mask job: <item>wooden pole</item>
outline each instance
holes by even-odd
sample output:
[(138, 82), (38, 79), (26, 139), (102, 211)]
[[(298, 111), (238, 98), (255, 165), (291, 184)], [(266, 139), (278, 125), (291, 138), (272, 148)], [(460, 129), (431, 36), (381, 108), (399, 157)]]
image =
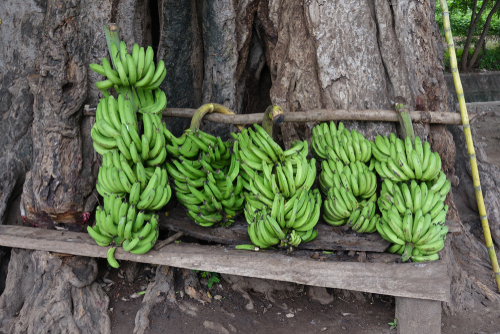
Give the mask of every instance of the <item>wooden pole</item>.
[[(315, 110), (293, 112), (284, 114), (284, 122), (345, 121), (350, 120), (359, 121), (370, 121), (399, 122), (397, 113), (393, 110), (344, 110), (322, 109), (313, 109)], [(460, 115), (461, 114), (448, 112), (410, 111), (410, 116), (413, 122), (417, 122), (439, 124), (449, 124), (462, 125)], [(238, 114), (232, 115), (210, 114), (206, 115), (203, 119), (214, 122), (229, 124), (261, 124), (263, 119), (264, 113), (256, 113), (254, 114)], [(166, 108), (163, 112), (163, 117), (177, 117), (192, 118), (196, 109), (174, 108)]]
[[(351, 120), (360, 121), (370, 121), (399, 122), (397, 113), (393, 110), (342, 110), (316, 109), (314, 110), (293, 112), (284, 114), (284, 122), (303, 122), (326, 121), (347, 121)], [(462, 125), (461, 117), (459, 113), (446, 112), (424, 111), (410, 111), (410, 116), (413, 122), (440, 124)], [(217, 123), (230, 124), (261, 124), (265, 113), (224, 115), (212, 113), (205, 115), (203, 119)], [(197, 109), (179, 108), (166, 108), (161, 115), (164, 117), (173, 117), (192, 118)], [(84, 110), (84, 116), (95, 116), (95, 108), (89, 107)], [(470, 114), (471, 120), (478, 115)]]
[(485, 238), (485, 242), (492, 266), (498, 289), (500, 292), (500, 270), (492, 239), (485, 207), (477, 165), (476, 156), (472, 138), (467, 109), (460, 77), (457, 66), (457, 61), (455, 52), (454, 43), (452, 36), (448, 9), (446, 0), (440, 0), (443, 19), (443, 23), (450, 59), (450, 64), (460, 108), (460, 112), (470, 161), (472, 176), (480, 218)]

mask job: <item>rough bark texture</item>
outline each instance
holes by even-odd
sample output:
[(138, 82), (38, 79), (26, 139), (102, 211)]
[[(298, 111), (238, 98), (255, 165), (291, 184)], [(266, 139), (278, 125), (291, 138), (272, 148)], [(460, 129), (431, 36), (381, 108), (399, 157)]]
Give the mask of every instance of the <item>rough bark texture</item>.
[[(237, 114), (264, 107), (256, 103), (249, 106), (254, 97), (249, 95), (249, 88), (253, 92), (258, 90), (256, 83), (260, 82), (261, 73), (264, 64), (262, 46), (253, 36), (254, 17), (257, 10), (258, 0), (233, 1), (223, 0), (212, 1), (190, 0), (185, 3), (166, 0), (160, 3), (160, 40), (157, 59), (166, 62), (167, 75), (162, 87), (167, 94), (169, 107), (185, 107), (196, 108), (205, 103), (214, 102), (224, 105)], [(221, 136), (224, 140), (229, 139), (229, 133), (237, 128), (232, 126), (208, 122), (203, 122), (200, 129)], [(179, 135), (189, 126), (189, 121), (176, 118), (168, 120), (167, 126), (174, 134)]]
[(21, 204), (21, 213), (33, 224), (50, 226), (54, 223), (76, 222), (84, 211), (85, 198), (91, 194), (94, 187), (92, 168), (93, 153), (88, 137), (82, 137), (80, 126), (82, 113), (82, 107), (87, 95), (88, 50), (85, 46), (90, 46), (91, 41), (89, 28), (85, 18), (85, 9), (92, 7), (83, 1), (75, 1), (71, 3), (56, 1), (48, 1), (43, 26), (42, 40), (37, 60), (39, 71), (32, 81), (34, 121), (31, 131), (33, 139), (33, 158), (31, 171), (27, 173)]
[(99, 333), (111, 333), (110, 320), (107, 312), (109, 299), (97, 283), (93, 283), (97, 274), (97, 264), (95, 259), (79, 257), (59, 257), (50, 253), (26, 250), (13, 250), (9, 266), (9, 274), (6, 284), (6, 289), (0, 298), (0, 332), (7, 333), (86, 333), (90, 334)]
[[(272, 29), (265, 29), (266, 57), (270, 65), (273, 84), (271, 91), (271, 102), (281, 105), (287, 113), (314, 107), (356, 109), (392, 108), (392, 103), (398, 95), (404, 97), (412, 109), (450, 111), (453, 99), (448, 95), (443, 74), (443, 52), (441, 39), (434, 17), (435, 2), (431, 1), (345, 1), (295, 0), (291, 1), (269, 0), (263, 11), (267, 19), (260, 22), (271, 22)], [(495, 289), (488, 257), (482, 242), (465, 230), (461, 235), (452, 237), (442, 255), (449, 260), (449, 269), (453, 282), (451, 303), (444, 308), (449, 312), (453, 312), (465, 306), (469, 302), (461, 297), (473, 291), (482, 296), (494, 296)], [(462, 182), (465, 195), (474, 211), (474, 219), (478, 220), (467, 155), (462, 155), (459, 151), (464, 150), (463, 133), (459, 139), (444, 127), (415, 124), (416, 133), (431, 143), (433, 149), (442, 156), (443, 170), (455, 185), (458, 181), (455, 168), (460, 179), (466, 178), (468, 182)], [(500, 234), (497, 215), (500, 204), (495, 182), (500, 176), (494, 166), (480, 162), (481, 177), (493, 234), (498, 243)], [(392, 125), (360, 122), (349, 122), (345, 125), (349, 128), (355, 127), (371, 139), (378, 133), (385, 134), (395, 129)], [(286, 124), (281, 126), (283, 143), (287, 146), (297, 136), (308, 139), (309, 135), (308, 126)], [(448, 218), (460, 220), (451, 192), (446, 201), (450, 207)], [(470, 283), (473, 278), (485, 288), (477, 289), (479, 285)], [(459, 154), (455, 159), (455, 143)]]
[[(36, 73), (35, 63), (37, 56), (42, 34), (42, 27), (45, 9), (45, 2), (26, 1), (24, 6), (20, 6), (18, 2), (9, 0), (2, 3), (2, 23), (0, 27), (0, 78), (0, 197), (0, 223), (5, 223), (6, 210), (10, 202), (21, 193), (25, 174), (31, 167), (32, 150), (31, 131), (31, 124), (33, 120), (33, 94), (30, 89), (28, 79), (31, 75)], [(26, 7), (32, 7), (31, 11), (27, 11)]]
[(133, 333), (136, 334), (144, 334), (149, 325), (149, 321), (148, 317), (151, 310), (156, 304), (163, 302), (166, 298), (171, 303), (175, 303), (174, 274), (174, 269), (167, 266), (159, 266), (156, 270), (155, 282), (149, 284), (143, 299), (143, 305), (136, 315), (135, 320), (135, 327)]
[[(64, 222), (69, 228), (81, 227), (81, 214), (94, 209), (97, 198), (93, 189), (98, 160), (90, 139), (90, 129), (94, 121), (92, 117), (82, 118), (81, 110), (85, 103), (96, 106), (100, 92), (92, 85), (102, 78), (88, 69), (88, 63), (97, 62), (108, 53), (102, 25), (115, 21), (119, 24), (120, 36), (131, 46), (135, 41), (142, 46), (154, 45), (157, 60), (165, 60), (168, 75), (161, 87), (167, 94), (170, 107), (197, 107), (203, 103), (212, 102), (223, 104), (237, 113), (262, 112), (271, 102), (282, 106), (286, 112), (317, 108), (368, 109), (391, 109), (396, 96), (404, 97), (412, 109), (451, 111), (453, 106), (444, 81), (442, 41), (434, 17), (435, 1), (343, 0), (326, 1), (322, 0), (188, 0), (180, 3), (169, 0), (106, 0), (98, 3), (88, 0), (13, 1), (4, 0), (1, 7), (0, 44), (0, 222), (12, 224), (19, 223), (19, 200), (22, 214), (33, 224), (50, 228)], [(449, 261), (449, 271), (452, 278), (452, 302), (444, 306), (448, 313), (482, 297), (497, 302), (489, 263), (482, 239), (463, 136), (461, 128), (415, 124), (415, 132), (427, 140), (442, 157), (444, 171), (456, 187), (446, 200), (450, 207), (449, 218), (465, 221), (463, 233), (449, 238), (441, 256)], [(0, 300), (24, 300), (49, 296), (59, 289), (54, 283), (68, 281), (64, 268), (76, 268), (83, 258), (75, 258), (75, 263), (56, 265), (46, 252), (14, 253), (5, 291)], [(483, 151), (476, 147), (485, 200), (496, 245), (500, 244), (499, 170), (488, 163)], [(15, 284), (21, 263), (54, 263), (51, 270), (55, 275), (44, 275), (42, 289), (30, 296)], [(147, 315), (157, 299), (151, 291), (170, 291), (172, 275), (166, 267), (165, 275), (157, 277), (159, 284), (149, 290), (150, 301), (138, 315), (136, 332), (147, 329)], [(286, 123), (276, 132), (286, 147), (296, 138), (309, 139), (313, 123), (294, 125)], [(379, 122), (346, 122), (347, 128), (356, 128), (369, 138), (395, 131), (395, 125)], [(29, 305), (18, 304), (24, 323), (7, 312), (1, 325), (14, 329), (29, 325), (39, 314)], [(73, 305), (86, 305), (101, 300), (99, 289), (88, 284), (84, 287), (72, 286)], [(205, 122), (201, 128), (226, 139), (234, 127)], [(80, 328), (78, 320), (69, 321), (72, 310), (68, 308), (61, 319), (50, 322), (54, 328)], [(166, 124), (178, 136), (189, 122), (171, 118)], [(22, 281), (25, 289), (32, 288), (27, 282), (37, 277), (36, 265)], [(197, 297), (191, 278), (185, 276), (186, 292)]]
[[(196, 1), (192, 0), (185, 2), (181, 2), (173, 0), (164, 0), (160, 9), (160, 38), (157, 59), (164, 61), (168, 73), (160, 87), (167, 95), (169, 107), (197, 108), (201, 105), (202, 97), (203, 69), (203, 46), (201, 38), (200, 26), (197, 18)], [(176, 136), (180, 136), (190, 123), (189, 119), (177, 118), (171, 118), (166, 123), (168, 127)]]
[[(66, 228), (80, 229), (83, 220), (81, 215), (94, 209), (97, 197), (93, 195), (94, 183), (93, 171), (97, 161), (90, 136), (93, 118), (82, 119), (82, 107), (85, 102), (95, 105), (100, 94), (92, 83), (103, 79), (88, 69), (89, 62), (97, 62), (108, 53), (102, 25), (109, 23), (112, 12), (112, 1), (83, 1), (46, 1), (2, 2), (2, 23), (0, 27), (0, 97), (1, 101), (0, 142), (2, 149), (0, 161), (0, 221), (7, 224), (18, 224), (21, 214), (30, 224), (51, 228), (61, 223), (66, 223)], [(107, 315), (108, 298), (97, 284), (92, 283), (98, 273), (95, 260), (78, 257), (60, 258), (47, 253), (13, 250), (10, 262), (1, 258), (0, 287), (3, 293), (0, 299), (0, 333), (110, 333), (111, 324)], [(7, 279), (3, 269), (8, 264)]]

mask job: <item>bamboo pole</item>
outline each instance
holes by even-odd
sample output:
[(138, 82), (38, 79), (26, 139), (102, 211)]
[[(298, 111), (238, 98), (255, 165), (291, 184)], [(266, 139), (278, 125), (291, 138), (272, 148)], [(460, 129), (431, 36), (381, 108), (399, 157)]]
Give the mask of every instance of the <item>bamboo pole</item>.
[(440, 0), (443, 19), (443, 23), (450, 59), (450, 64), (459, 104), (463, 127), (470, 161), (472, 176), (476, 197), (480, 217), (485, 239), (485, 243), (488, 251), (498, 289), (500, 292), (500, 270), (494, 247), (492, 240), (482, 193), (475, 152), (468, 116), (463, 90), (457, 66), (457, 62), (451, 28), (448, 9), (446, 0)]

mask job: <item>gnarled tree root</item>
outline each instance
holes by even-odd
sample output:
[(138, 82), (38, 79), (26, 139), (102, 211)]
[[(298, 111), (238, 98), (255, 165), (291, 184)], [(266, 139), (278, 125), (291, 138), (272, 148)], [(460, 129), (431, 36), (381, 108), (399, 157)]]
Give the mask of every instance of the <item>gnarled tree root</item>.
[(65, 333), (92, 334), (96, 333), (111, 334), (111, 325), (108, 311), (109, 298), (95, 281), (97, 274), (97, 262), (93, 258), (66, 256), (40, 251), (13, 249), (9, 264), (5, 290), (0, 297), (0, 331), (6, 334)]

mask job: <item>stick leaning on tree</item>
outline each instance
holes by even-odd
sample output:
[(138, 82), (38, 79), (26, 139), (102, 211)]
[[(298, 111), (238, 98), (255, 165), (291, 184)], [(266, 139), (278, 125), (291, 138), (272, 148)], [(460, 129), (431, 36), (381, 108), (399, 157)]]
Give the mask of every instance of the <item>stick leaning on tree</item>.
[(470, 161), (472, 176), (480, 218), (484, 234), (486, 247), (489, 255), (498, 289), (500, 292), (500, 270), (492, 239), (485, 207), (477, 165), (476, 156), (471, 133), (468, 114), (462, 86), (457, 66), (457, 60), (452, 35), (448, 9), (446, 0), (440, 0), (443, 19), (443, 23), (450, 59), (450, 65), (457, 94), (465, 137)]

